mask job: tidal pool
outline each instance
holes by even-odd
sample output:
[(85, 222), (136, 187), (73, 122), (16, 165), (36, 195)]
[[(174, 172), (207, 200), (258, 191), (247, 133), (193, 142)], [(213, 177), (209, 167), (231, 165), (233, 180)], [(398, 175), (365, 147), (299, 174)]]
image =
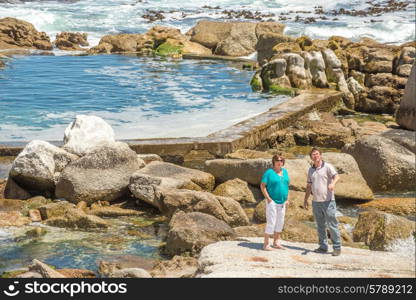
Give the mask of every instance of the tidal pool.
[(64, 55), (58, 56), (30, 55), (17, 57), (7, 62), (6, 68), (0, 71), (0, 142), (26, 141), (35, 139), (50, 140), (62, 140), (64, 130), (77, 114), (93, 114), (101, 117), (113, 127), (117, 139), (151, 138), (162, 137), (197, 137), (204, 136), (266, 111), (271, 107), (288, 99), (288, 97), (252, 92), (249, 83), (254, 71), (239, 70), (229, 62), (202, 60), (176, 60), (159, 58), (116, 55), (76, 56)]

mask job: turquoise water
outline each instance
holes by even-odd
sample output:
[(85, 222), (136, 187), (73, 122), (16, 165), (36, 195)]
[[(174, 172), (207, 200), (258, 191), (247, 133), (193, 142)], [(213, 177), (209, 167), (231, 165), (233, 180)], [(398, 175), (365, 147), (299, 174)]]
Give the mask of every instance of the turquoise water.
[[(142, 228), (131, 223), (133, 218), (122, 218), (110, 220), (112, 226), (106, 231), (95, 231), (89, 232), (68, 230), (66, 229), (47, 226), (37, 223), (21, 227), (6, 227), (0, 228), (0, 275), (5, 271), (17, 269), (29, 266), (34, 258), (38, 259), (59, 268), (75, 268), (86, 269), (97, 272), (100, 260), (109, 261), (125, 256), (139, 257), (143, 260), (148, 260), (152, 261), (163, 258), (159, 251), (161, 243), (161, 237), (153, 235), (146, 237), (139, 237), (128, 233), (132, 231), (147, 233), (145, 232), (153, 228)], [(47, 232), (45, 235), (34, 238), (25, 237), (25, 232), (39, 225), (45, 228)]]
[(101, 117), (113, 126), (117, 139), (126, 139), (159, 137), (204, 136), (265, 111), (288, 98), (281, 96), (274, 96), (252, 92), (249, 83), (253, 72), (240, 70), (225, 62), (202, 60), (175, 60), (156, 58), (116, 55), (80, 56), (51, 56), (33, 55), (17, 57), (7, 63), (7, 67), (0, 72), (0, 142), (37, 139), (50, 140), (61, 140), (65, 128), (73, 119), (76, 114), (93, 114)]

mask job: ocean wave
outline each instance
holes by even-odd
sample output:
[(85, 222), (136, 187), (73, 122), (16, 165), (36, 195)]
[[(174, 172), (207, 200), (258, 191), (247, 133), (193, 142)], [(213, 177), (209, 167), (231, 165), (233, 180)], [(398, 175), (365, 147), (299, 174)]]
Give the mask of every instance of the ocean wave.
[[(14, 17), (31, 22), (38, 30), (45, 31), (53, 40), (56, 34), (63, 31), (74, 31), (87, 32), (89, 41), (91, 46), (97, 45), (101, 37), (106, 34), (129, 33), (143, 33), (156, 24), (178, 27), (184, 33), (200, 19), (209, 19), (228, 20), (224, 10), (238, 10), (258, 11), (263, 14), (274, 13), (272, 20), (278, 21), (281, 13), (293, 12), (290, 19), (281, 22), (286, 24), (286, 32), (297, 36), (306, 34), (314, 38), (326, 38), (334, 34), (344, 36), (356, 40), (363, 36), (372, 37), (382, 42), (391, 42), (396, 43), (414, 39), (415, 35), (414, 25), (415, 21), (414, 9), (416, 4), (411, 3), (406, 11), (398, 11), (384, 14), (380, 16), (357, 17), (345, 15), (337, 15), (336, 19), (329, 13), (333, 10), (344, 9), (362, 10), (369, 6), (366, 2), (359, 0), (339, 0), (330, 2), (321, 0), (294, 0), (290, 1), (246, 0), (242, 1), (230, 0), (215, 0), (211, 1), (199, 0), (182, 2), (179, 9), (176, 0), (155, 1), (119, 0), (81, 0), (75, 3), (43, 2), (32, 1), (20, 4), (0, 4), (0, 17)], [(316, 16), (313, 9), (321, 5), (329, 20), (321, 20), (317, 17), (315, 23), (309, 24), (294, 21), (294, 16), (307, 17)], [(142, 16), (151, 11), (162, 11), (164, 19), (154, 22), (150, 22)], [(383, 3), (386, 1), (378, 0), (373, 3)], [(221, 9), (212, 9), (218, 5)]]

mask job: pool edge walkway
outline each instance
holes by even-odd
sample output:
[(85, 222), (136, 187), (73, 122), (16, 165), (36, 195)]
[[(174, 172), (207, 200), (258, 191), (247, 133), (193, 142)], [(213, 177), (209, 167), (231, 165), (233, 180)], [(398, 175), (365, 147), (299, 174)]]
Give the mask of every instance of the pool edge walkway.
[[(314, 110), (321, 111), (329, 111), (337, 107), (342, 104), (342, 92), (326, 89), (313, 89), (301, 91), (300, 95), (274, 106), (265, 112), (213, 133), (205, 137), (197, 137), (136, 139), (120, 140), (126, 142), (136, 153), (152, 153), (160, 155), (162, 157), (183, 157), (192, 150), (205, 150), (217, 157), (222, 157), (226, 154), (241, 148), (246, 148), (253, 149), (261, 145), (274, 132), (292, 125), (302, 116)], [(0, 156), (17, 156), (28, 142), (0, 143)], [(48, 141), (51, 143), (58, 146), (62, 145), (62, 141)]]

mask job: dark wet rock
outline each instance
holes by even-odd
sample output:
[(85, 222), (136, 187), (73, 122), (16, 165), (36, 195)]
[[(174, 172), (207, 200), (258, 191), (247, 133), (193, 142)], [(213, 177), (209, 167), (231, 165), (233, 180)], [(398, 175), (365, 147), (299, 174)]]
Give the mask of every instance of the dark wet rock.
[(164, 11), (160, 10), (151, 10), (147, 9), (145, 14), (142, 15), (142, 18), (147, 19), (149, 23), (150, 22), (160, 21), (164, 19), (165, 19), (165, 17), (163, 13), (165, 13)]
[(7, 199), (20, 199), (25, 200), (31, 198), (31, 194), (21, 187), (10, 177), (8, 177), (4, 192), (4, 197)]

